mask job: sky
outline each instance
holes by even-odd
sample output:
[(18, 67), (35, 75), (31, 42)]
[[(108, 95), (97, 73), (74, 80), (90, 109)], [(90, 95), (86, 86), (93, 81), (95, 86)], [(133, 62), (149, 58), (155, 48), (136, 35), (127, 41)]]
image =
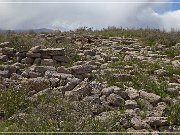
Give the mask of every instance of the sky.
[[(0, 0), (0, 29), (33, 29), (44, 28), (64, 30), (70, 30), (85, 26), (97, 29), (105, 28), (109, 26), (137, 28), (147, 28), (145, 27), (163, 29), (169, 31), (173, 28), (180, 31), (180, 3), (170, 3), (173, 2), (180, 2), (180, 0), (68, 0), (68, 1), (73, 3), (55, 3), (56, 2), (68, 2), (65, 0)], [(122, 2), (120, 3), (109, 3), (111, 2)], [(92, 2), (90, 3), (80, 3), (82, 2)], [(30, 3), (24, 3), (28, 1)], [(94, 3), (98, 1), (100, 3)], [(51, 4), (50, 2), (55, 2)], [(14, 3), (19, 2), (21, 3)], [(40, 2), (42, 3), (35, 3)], [(160, 2), (162, 3), (155, 3)]]

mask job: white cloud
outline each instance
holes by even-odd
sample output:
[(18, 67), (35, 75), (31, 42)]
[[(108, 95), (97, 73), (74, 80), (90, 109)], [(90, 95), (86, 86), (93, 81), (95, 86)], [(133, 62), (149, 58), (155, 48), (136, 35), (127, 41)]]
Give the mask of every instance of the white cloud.
[(180, 30), (180, 10), (178, 10), (174, 11), (168, 12), (160, 16), (160, 20), (161, 19), (163, 23), (163, 27), (168, 30), (172, 30), (170, 29), (173, 28), (177, 30)]
[[(81, 26), (85, 26), (97, 28), (101, 28), (109, 26), (137, 27), (142, 27), (165, 28), (167, 31), (174, 27), (175, 28), (180, 28), (180, 11), (170, 11), (163, 14), (158, 14), (153, 10), (155, 6), (162, 8), (167, 5), (163, 4), (155, 4), (145, 3), (137, 4), (132, 4), (0, 4), (0, 28), (9, 29), (26, 29), (47, 27), (48, 28), (58, 28), (73, 29)], [(109, 0), (83, 0), (86, 1), (94, 1), (98, 2), (107, 1)], [(51, 1), (49, 0), (28, 0), (29, 1)], [(152, 2), (152, 0), (143, 0), (146, 2)], [(83, 1), (81, 0), (70, 0), (74, 2), (79, 1)], [(0, 0), (0, 2), (5, 2), (6, 0)], [(9, 0), (15, 2), (20, 0)], [(123, 0), (112, 0), (115, 1), (125, 1)], [(134, 2), (138, 0), (128, 0)], [(27, 0), (21, 0), (21, 1), (27, 2)], [(52, 0), (55, 1), (63, 1), (61, 0)], [(160, 0), (158, 1), (164, 1)]]

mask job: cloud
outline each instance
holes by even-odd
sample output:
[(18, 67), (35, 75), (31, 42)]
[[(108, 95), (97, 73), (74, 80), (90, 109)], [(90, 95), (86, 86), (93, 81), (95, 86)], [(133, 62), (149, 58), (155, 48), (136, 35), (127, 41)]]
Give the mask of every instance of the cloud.
[[(174, 11), (169, 11), (162, 14), (158, 13), (153, 9), (158, 8), (162, 8), (168, 5), (166, 4), (152, 4), (148, 3), (118, 4), (112, 4), (108, 3), (104, 4), (48, 4), (26, 4), (20, 3), (22, 4), (0, 4), (0, 28), (9, 29), (29, 29), (47, 27), (45, 28), (62, 29), (67, 29), (65, 30), (74, 29), (82, 26), (86, 26), (96, 28), (101, 28), (111, 26), (134, 27), (144, 27), (159, 28), (169, 30), (174, 27), (175, 28), (180, 28), (180, 10)], [(107, 1), (109, 0), (83, 0), (84, 1), (93, 1), (98, 2)], [(47, 1), (51, 0), (29, 0), (28, 1), (38, 2)], [(12, 2), (21, 1), (19, 0), (8, 0)], [(144, 2), (152, 2), (152, 0), (144, 0)], [(132, 2), (136, 2), (138, 0), (128, 0)], [(69, 0), (75, 2), (82, 0)], [(0, 2), (6, 2), (6, 0), (0, 0)], [(123, 0), (112, 0), (115, 1), (125, 1)], [(20, 0), (22, 1), (27, 2), (27, 0)], [(61, 0), (52, 0), (55, 1), (63, 1)], [(160, 0), (158, 1), (164, 1)]]
[(168, 12), (160, 16), (161, 21), (162, 19), (163, 24), (163, 28), (169, 31), (172, 29), (170, 28), (173, 28), (177, 30), (180, 30), (180, 10), (178, 10), (174, 11)]

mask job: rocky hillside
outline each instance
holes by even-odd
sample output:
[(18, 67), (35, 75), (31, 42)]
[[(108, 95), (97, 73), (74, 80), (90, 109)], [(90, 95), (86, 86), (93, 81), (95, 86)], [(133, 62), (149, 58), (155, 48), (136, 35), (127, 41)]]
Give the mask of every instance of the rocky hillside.
[(180, 43), (168, 44), (161, 44), (157, 42), (145, 42), (139, 37), (130, 37), (132, 38), (119, 37), (101, 36), (104, 34), (96, 33), (64, 32), (40, 34), (34, 33), (13, 33), (1, 34), (0, 53), (0, 132), (11, 132), (16, 131), (21, 132), (30, 131), (34, 132), (43, 131), (66, 132), (161, 132), (175, 132), (180, 131)]

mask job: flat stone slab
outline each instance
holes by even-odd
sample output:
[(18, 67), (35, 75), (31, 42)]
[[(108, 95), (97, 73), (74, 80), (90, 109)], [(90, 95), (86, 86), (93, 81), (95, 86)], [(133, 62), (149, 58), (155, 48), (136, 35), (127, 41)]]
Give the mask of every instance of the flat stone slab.
[(65, 54), (65, 49), (63, 48), (49, 48), (45, 49), (41, 49), (41, 55), (50, 56), (64, 56)]

